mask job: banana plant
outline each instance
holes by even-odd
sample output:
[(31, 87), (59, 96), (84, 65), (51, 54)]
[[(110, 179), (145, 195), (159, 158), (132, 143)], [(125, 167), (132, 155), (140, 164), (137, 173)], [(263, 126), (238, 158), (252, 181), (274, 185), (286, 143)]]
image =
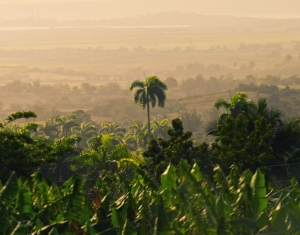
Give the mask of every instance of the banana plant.
[[(31, 179), (18, 178), (14, 172), (4, 185), (0, 184), (0, 224), (1, 234), (80, 234), (119, 235), (126, 234), (131, 235), (196, 234), (213, 235), (230, 234), (285, 234), (289, 235), (300, 234), (300, 188), (296, 179), (292, 179), (290, 186), (279, 190), (267, 191), (265, 176), (259, 168), (254, 174), (248, 170), (241, 174), (236, 166), (232, 166), (228, 176), (217, 165), (214, 171), (214, 178), (212, 179), (203, 174), (196, 163), (191, 168), (187, 161), (183, 160), (176, 167), (170, 163), (161, 176), (159, 181), (146, 171), (141, 169), (137, 164), (129, 159), (124, 159), (118, 165), (120, 171), (112, 171), (98, 179), (95, 186), (87, 196), (82, 182), (79, 177), (74, 176), (67, 181), (59, 188), (56, 184), (44, 180), (40, 172), (36, 172)], [(125, 179), (122, 174), (122, 166), (130, 163), (135, 170), (135, 174)]]
[(60, 189), (54, 184), (48, 184), (42, 177), (39, 171), (32, 176), (32, 179), (23, 180), (22, 178), (17, 178), (14, 172), (0, 191), (0, 206), (1, 210), (0, 219), (1, 234), (31, 234), (35, 235), (40, 234), (86, 234), (85, 231), (89, 230), (90, 234), (97, 234), (92, 227), (90, 220), (91, 215), (89, 210), (88, 203), (81, 180), (77, 177), (73, 177), (66, 181)]

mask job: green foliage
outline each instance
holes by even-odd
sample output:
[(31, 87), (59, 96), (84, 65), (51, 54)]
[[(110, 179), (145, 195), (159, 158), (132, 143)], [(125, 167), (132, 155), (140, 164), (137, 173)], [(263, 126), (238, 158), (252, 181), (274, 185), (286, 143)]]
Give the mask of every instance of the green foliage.
[[(58, 157), (64, 155), (65, 153), (74, 151), (74, 147), (75, 139), (70, 137), (70, 138), (60, 140), (53, 143), (48, 139), (43, 137), (32, 137), (32, 134), (37, 132), (37, 124), (33, 123), (29, 123), (21, 127), (13, 124), (13, 129), (12, 126), (4, 121), (0, 129), (0, 150), (1, 154), (0, 161), (0, 180), (5, 182), (12, 171), (15, 171), (17, 175), (29, 176), (40, 166), (44, 163), (52, 163), (57, 161)], [(19, 112), (9, 116), (6, 120), (10, 122), (22, 118), (35, 117), (35, 114), (31, 112)]]
[(273, 138), (273, 135), (271, 129), (271, 125), (267, 123), (266, 119), (262, 117), (254, 122), (254, 131), (248, 131), (248, 120), (243, 115), (239, 115), (236, 119), (232, 118), (231, 116), (227, 117), (224, 123), (219, 123), (217, 127), (219, 135), (212, 144), (211, 148), (212, 150), (212, 154), (216, 164), (219, 164), (226, 174), (229, 173), (231, 165), (235, 164), (241, 172), (245, 171), (247, 169), (251, 169), (254, 173), (257, 168), (264, 166), (269, 162), (270, 162), (275, 158), (270, 144)]
[(36, 114), (30, 111), (26, 112), (17, 112), (12, 114), (5, 119), (9, 122), (10, 122), (14, 121), (18, 119), (24, 118), (26, 119), (31, 118), (35, 118), (37, 117)]
[(300, 188), (296, 180), (292, 180), (290, 186), (279, 191), (268, 192), (265, 183), (265, 176), (259, 168), (254, 174), (249, 170), (241, 174), (233, 165), (227, 177), (219, 167), (214, 168), (214, 176), (213, 181), (202, 173), (198, 165), (194, 164), (191, 169), (186, 160), (181, 160), (177, 167), (169, 164), (161, 176), (160, 184), (147, 173), (135, 166), (136, 171), (134, 176), (126, 179), (122, 175), (122, 170), (101, 175), (89, 197), (92, 201), (87, 199), (83, 185), (78, 177), (72, 177), (59, 188), (54, 184), (45, 182), (39, 173), (35, 173), (31, 179), (24, 180), (12, 174), (6, 184), (0, 188), (0, 229), (3, 234), (132, 234), (245, 234), (262, 234), (267, 233), (298, 234), (300, 230), (299, 222), (300, 216), (299, 204), (300, 200)]
[(121, 144), (113, 145), (113, 137), (109, 134), (100, 134), (97, 136), (95, 136), (89, 139), (88, 142), (91, 148), (87, 148), (82, 151), (78, 156), (74, 156), (71, 161), (72, 163), (72, 168), (75, 172), (80, 173), (84, 180), (92, 181), (95, 182), (101, 173), (102, 171), (107, 172), (113, 172), (117, 170), (118, 162), (122, 159), (131, 158), (132, 156), (131, 152), (127, 148), (126, 144)]
[(281, 191), (268, 194), (265, 183), (265, 176), (259, 169), (253, 174), (248, 170), (241, 174), (233, 166), (227, 178), (220, 168), (215, 168), (213, 182), (204, 175), (196, 164), (191, 169), (186, 160), (182, 160), (176, 169), (171, 163), (161, 176), (161, 184), (157, 187), (147, 173), (138, 170), (135, 177), (126, 187), (123, 183), (123, 194), (112, 204), (112, 225), (118, 228), (119, 234), (126, 231), (130, 234), (250, 234), (270, 233), (279, 231), (285, 234), (293, 234), (300, 231), (297, 220), (300, 212), (298, 208), (300, 192), (298, 184), (294, 182), (293, 186)]
[(193, 146), (192, 136), (192, 132), (189, 131), (185, 132), (184, 131), (181, 119), (173, 119), (172, 122), (172, 127), (168, 131), (169, 138), (170, 139), (166, 140), (159, 138), (158, 141), (153, 139), (149, 142), (148, 150), (143, 153), (143, 156), (149, 159), (149, 164), (147, 169), (155, 175), (158, 176), (163, 172), (170, 163), (177, 167), (182, 158), (186, 160), (191, 167), (196, 161), (200, 164), (203, 170), (207, 170), (206, 174), (207, 173), (211, 173), (213, 168), (211, 164), (211, 160), (207, 156), (207, 149), (203, 143), (200, 148), (200, 146), (196, 147)]
[(88, 139), (92, 137), (97, 135), (96, 127), (91, 123), (86, 123), (84, 122), (79, 125), (75, 126), (71, 129), (73, 134), (77, 135), (81, 139), (79, 143), (79, 146), (84, 149), (85, 148), (87, 147), (87, 143), (86, 143)]
[(147, 137), (148, 133), (147, 129), (147, 125), (144, 124), (138, 121), (134, 120), (133, 119), (133, 123), (129, 128), (129, 132), (132, 133), (132, 134), (136, 140), (137, 144), (137, 146), (143, 149), (146, 149), (147, 141)]
[[(268, 109), (266, 101), (262, 98), (256, 104), (247, 99), (245, 94), (241, 93), (233, 96), (230, 101), (220, 100), (216, 102), (216, 108), (226, 107), (226, 111), (221, 115), (209, 133), (217, 136), (211, 145), (204, 143), (194, 147), (191, 131), (184, 132), (183, 125), (180, 119), (172, 120), (172, 127), (168, 131), (169, 138), (159, 138), (168, 126), (167, 120), (151, 122), (158, 139), (150, 141), (147, 151), (143, 153), (145, 160), (136, 161), (126, 144), (122, 139), (125, 130), (121, 130), (116, 124), (104, 124), (101, 133), (96, 135), (96, 126), (88, 122), (83, 122), (71, 129), (78, 137), (66, 137), (52, 141), (43, 137), (31, 137), (37, 132), (38, 124), (29, 123), (21, 127), (3, 122), (0, 131), (0, 148), (2, 148), (1, 165), (5, 166), (2, 175), (15, 170), (3, 186), (0, 182), (0, 228), (3, 234), (156, 234), (261, 234), (265, 233), (300, 234), (299, 214), (300, 189), (296, 180), (292, 180), (290, 186), (279, 190), (269, 191), (266, 185), (273, 173), (270, 165), (275, 161), (287, 162), (299, 154), (300, 144), (300, 123), (298, 119), (282, 120), (280, 109)], [(59, 188), (56, 184), (44, 181), (40, 173), (33, 174), (31, 179), (16, 176), (22, 175), (27, 176), (44, 162), (55, 162), (61, 156), (72, 163), (72, 167), (81, 177), (73, 176)], [(146, 128), (140, 123), (135, 121), (135, 125), (130, 128), (132, 136), (145, 138)], [(70, 157), (79, 138), (84, 139), (85, 144), (77, 155)], [(28, 115), (22, 114), (10, 115), (9, 122)], [(56, 173), (60, 174), (68, 168), (64, 166)], [(144, 168), (138, 167), (141, 161)], [(85, 179), (85, 186), (80, 180)], [(86, 188), (90, 189), (86, 196)]]
[(90, 230), (91, 234), (96, 234), (94, 230), (91, 228), (89, 220), (91, 217), (81, 181), (76, 177), (70, 178), (60, 189), (54, 184), (49, 184), (41, 178), (41, 173), (37, 172), (32, 177), (32, 179), (23, 180), (22, 178), (17, 179), (14, 172), (0, 191), (0, 204), (1, 210), (0, 221), (0, 226), (2, 234), (84, 234), (84, 230)]
[(297, 157), (300, 149), (300, 123), (298, 118), (283, 119), (281, 110), (277, 108), (269, 108), (265, 99), (260, 98), (256, 104), (248, 99), (246, 94), (242, 93), (237, 93), (228, 101), (221, 99), (215, 103), (215, 108), (219, 109), (222, 107), (227, 110), (218, 117), (217, 121), (212, 121), (207, 129), (207, 133), (216, 137), (210, 148), (212, 151), (212, 157), (214, 164), (219, 164), (227, 175), (231, 166), (234, 163), (242, 173), (245, 169), (249, 169), (255, 172), (259, 167), (267, 171), (267, 175), (268, 180), (274, 179), (285, 180), (289, 179), (291, 175), (290, 170), (291, 167), (284, 167), (283, 164), (291, 162), (298, 163)]
[(170, 127), (168, 119), (164, 119), (159, 122), (160, 121), (155, 120), (151, 122), (151, 133), (153, 137), (153, 138), (157, 140), (158, 138), (167, 139), (168, 137), (168, 136), (167, 132)]

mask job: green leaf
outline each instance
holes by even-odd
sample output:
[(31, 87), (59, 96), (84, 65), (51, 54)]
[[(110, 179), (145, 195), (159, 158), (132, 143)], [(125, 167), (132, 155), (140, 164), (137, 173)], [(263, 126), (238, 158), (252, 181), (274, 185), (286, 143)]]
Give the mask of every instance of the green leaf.
[(225, 221), (223, 217), (222, 217), (219, 222), (218, 224), (217, 233), (219, 235), (225, 235), (230, 234), (228, 235), (233, 234), (225, 227), (227, 227)]
[(123, 227), (121, 231), (121, 235), (137, 235), (137, 233), (130, 221), (127, 218), (126, 220)]
[(19, 188), (17, 180), (17, 178), (14, 172), (10, 175), (10, 176), (4, 187), (0, 190), (0, 202), (5, 204), (8, 205), (14, 202), (13, 200), (17, 195)]
[(171, 164), (169, 164), (169, 165), (165, 171), (161, 176), (161, 185), (159, 190), (163, 197), (166, 202), (170, 202), (172, 198), (172, 189), (176, 189), (177, 186), (176, 181), (176, 171), (175, 167)]
[(110, 229), (111, 225), (111, 219), (107, 219), (105, 220), (101, 220), (101, 221), (97, 223), (92, 225), (93, 229), (98, 232), (103, 231), (109, 229)]
[(115, 208), (117, 207), (113, 207), (112, 210), (111, 222), (112, 224), (115, 228), (119, 228), (119, 233), (117, 234), (121, 234), (122, 229), (126, 221), (127, 217), (127, 204), (125, 204), (123, 205), (117, 209)]
[(49, 231), (49, 235), (59, 235), (59, 233), (58, 233), (56, 228), (52, 228), (50, 232)]
[(64, 183), (62, 191), (66, 191), (69, 196), (69, 204), (70, 206), (67, 211), (67, 216), (71, 219), (77, 221), (79, 224), (83, 218), (84, 220), (84, 214), (82, 218), (82, 213), (85, 213), (85, 197), (83, 185), (80, 179), (79, 178), (74, 176), (75, 177), (71, 177), (68, 181)]
[(54, 232), (57, 231), (58, 234), (62, 234), (68, 231), (69, 227), (69, 221), (64, 221), (56, 223), (46, 226), (39, 230), (34, 233), (31, 234), (34, 235), (46, 235), (50, 233), (52, 230), (54, 234), (55, 234)]
[(204, 177), (204, 176), (200, 170), (200, 167), (195, 163), (193, 166), (192, 171), (191, 169), (191, 173), (198, 182), (200, 182), (200, 181), (205, 179), (207, 177)]
[(17, 112), (12, 114), (5, 119), (9, 122), (10, 122), (14, 121), (18, 119), (24, 118), (26, 119), (31, 118), (35, 118), (37, 117), (35, 113), (31, 111), (27, 111), (29, 112)]
[(241, 218), (231, 220), (227, 223), (231, 225), (231, 231), (238, 232), (241, 234), (254, 234), (255, 229), (255, 220), (247, 218), (245, 218), (239, 217)]
[(227, 220), (227, 213), (225, 213), (225, 204), (223, 198), (223, 196), (221, 195), (217, 198), (216, 203), (216, 211), (219, 218), (224, 218), (225, 216)]
[(15, 228), (12, 232), (11, 235), (21, 235), (28, 234), (30, 233), (30, 229), (29, 229), (28, 225), (24, 224), (20, 222), (19, 222)]
[(111, 228), (109, 229), (108, 229), (102, 232), (98, 233), (98, 235), (117, 235), (118, 234), (117, 229), (118, 228)]
[(98, 233), (94, 230), (93, 225), (92, 227), (89, 221), (87, 221), (83, 227), (82, 227), (86, 234), (91, 235), (97, 235)]
[(158, 207), (158, 215), (155, 220), (154, 235), (171, 235), (175, 234), (175, 232), (172, 228), (171, 221), (167, 214), (165, 210), (164, 203), (161, 197), (160, 196)]
[(254, 219), (257, 219), (263, 210), (266, 208), (268, 200), (267, 200), (266, 196), (265, 177), (263, 173), (262, 173), (260, 169), (259, 168), (253, 176), (251, 182), (251, 187), (253, 191), (253, 199), (251, 207), (252, 205)]
[(288, 230), (289, 223), (288, 225), (287, 220), (288, 209), (285, 207), (286, 208), (281, 208), (277, 210), (273, 213), (272, 212), (271, 225), (272, 231), (280, 232), (284, 232)]
[(267, 225), (269, 224), (269, 219), (267, 213), (263, 212), (257, 220), (255, 224), (255, 227), (259, 229), (261, 229)]
[(18, 211), (22, 217), (25, 213), (30, 219), (33, 215), (32, 202), (31, 197), (31, 193), (29, 189), (24, 187), (22, 187), (19, 192), (19, 193), (17, 201), (17, 205)]

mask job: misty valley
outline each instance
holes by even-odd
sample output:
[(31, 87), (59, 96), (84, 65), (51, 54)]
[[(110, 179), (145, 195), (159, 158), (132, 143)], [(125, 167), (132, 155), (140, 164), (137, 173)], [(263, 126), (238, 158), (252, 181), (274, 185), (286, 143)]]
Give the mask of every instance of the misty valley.
[(244, 17), (171, 12), (97, 20), (85, 19), (62, 20), (41, 18), (39, 8), (32, 7), (32, 18), (0, 19), (0, 128), (0, 226), (2, 234), (48, 234), (113, 235), (192, 234), (300, 234), (300, 157), (300, 20)]

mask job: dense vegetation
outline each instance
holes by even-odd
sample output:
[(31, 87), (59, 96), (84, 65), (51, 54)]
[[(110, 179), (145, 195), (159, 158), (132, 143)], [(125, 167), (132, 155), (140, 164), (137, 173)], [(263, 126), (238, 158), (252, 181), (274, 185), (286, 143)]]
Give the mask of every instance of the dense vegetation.
[[(29, 123), (20, 127), (15, 121), (36, 116), (31, 112), (18, 112), (7, 117), (0, 125), (1, 143), (1, 151), (0, 164), (1, 168), (0, 201), (1, 214), (0, 225), (3, 234), (192, 234), (266, 234), (275, 232), (279, 234), (298, 234), (300, 230), (299, 219), (299, 205), (300, 189), (298, 183), (298, 173), (300, 142), (300, 123), (298, 118), (284, 118), (280, 109), (269, 107), (265, 98), (255, 102), (248, 99), (246, 93), (236, 93), (230, 100), (220, 99), (215, 102), (215, 108), (221, 111), (216, 120), (212, 120), (206, 130), (207, 134), (211, 136), (211, 142), (196, 143), (192, 132), (184, 130), (182, 120), (174, 119), (170, 125), (167, 119), (151, 121), (149, 134), (147, 124), (134, 120), (127, 129), (115, 123), (94, 123), (86, 112), (79, 110), (70, 114), (53, 117), (41, 125)], [(185, 115), (185, 120), (194, 120), (196, 124), (200, 123), (197, 113)], [(144, 102), (155, 102), (144, 95)], [(148, 144), (148, 134), (153, 138)]]

